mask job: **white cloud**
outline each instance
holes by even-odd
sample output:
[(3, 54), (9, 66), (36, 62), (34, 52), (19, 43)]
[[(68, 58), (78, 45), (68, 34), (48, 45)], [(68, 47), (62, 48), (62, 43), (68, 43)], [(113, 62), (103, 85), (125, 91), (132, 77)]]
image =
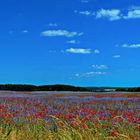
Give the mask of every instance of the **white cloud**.
[(75, 13), (77, 13), (87, 16), (94, 16), (98, 19), (101, 18), (105, 18), (111, 20), (109, 21), (117, 20), (121, 19), (121, 11), (118, 9), (101, 9), (96, 12), (85, 10), (87, 11), (79, 11), (75, 10)]
[(95, 13), (90, 11), (79, 11), (79, 14), (88, 16), (93, 15), (95, 15)]
[(131, 7), (128, 11), (127, 15), (122, 18), (126, 19), (133, 19), (140, 18), (140, 7)]
[(99, 54), (101, 52), (98, 50), (94, 50), (87, 48), (89, 49), (81, 48), (68, 48), (70, 49), (66, 49), (65, 52), (69, 53), (80, 54), (89, 54), (94, 53), (95, 54)]
[(108, 69), (108, 66), (106, 65), (92, 65), (92, 68), (97, 69), (101, 69), (99, 70), (104, 69)]
[(110, 21), (117, 20), (121, 19), (121, 11), (118, 9), (102, 9), (98, 11), (97, 12), (96, 18), (106, 18), (110, 20)]
[(79, 11), (75, 10), (75, 13), (77, 13), (87, 16), (93, 16), (97, 19), (107, 19), (111, 21), (113, 21), (122, 19), (126, 20), (124, 19), (139, 19), (140, 17), (140, 7), (136, 6), (134, 6), (128, 9), (123, 10), (119, 9), (100, 9), (96, 11), (88, 11), (90, 10), (83, 11)]
[(59, 26), (55, 23), (49, 23), (48, 26), (52, 27), (56, 27)]
[(71, 49), (66, 49), (66, 52), (70, 53), (79, 54), (88, 54), (92, 53), (92, 50), (90, 49), (76, 48), (69, 48)]
[(136, 48), (134, 49), (140, 48), (140, 44), (123, 44), (122, 47), (127, 48)]
[(102, 75), (106, 74), (106, 72), (102, 72), (98, 71), (97, 72), (93, 71), (92, 72), (88, 72), (84, 74), (87, 78), (88, 77), (91, 76), (89, 77), (97, 75)]
[(69, 44), (78, 44), (80, 42), (75, 40), (74, 40), (70, 40), (66, 42)]
[(106, 74), (106, 72), (96, 71), (90, 71), (92, 72), (88, 72), (80, 74), (79, 73), (75, 74), (75, 77), (84, 78), (82, 77), (89, 78), (91, 77), (104, 75)]
[(82, 31), (81, 33), (76, 32), (72, 32), (65, 30), (46, 30), (48, 31), (43, 31), (41, 34), (41, 36), (50, 37), (61, 36), (70, 37), (79, 36), (83, 35)]
[(120, 58), (122, 56), (118, 55), (114, 55), (113, 58)]
[(95, 13), (91, 11), (85, 10), (87, 11), (81, 11), (75, 10), (74, 12), (79, 14), (87, 16), (91, 16), (95, 15)]
[(101, 52), (97, 49), (95, 49), (94, 52), (95, 54), (99, 54)]

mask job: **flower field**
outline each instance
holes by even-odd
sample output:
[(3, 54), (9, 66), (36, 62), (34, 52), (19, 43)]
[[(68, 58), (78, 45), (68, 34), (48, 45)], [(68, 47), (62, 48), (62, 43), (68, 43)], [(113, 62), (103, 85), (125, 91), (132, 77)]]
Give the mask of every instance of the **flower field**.
[(58, 94), (48, 94), (41, 96), (33, 96), (31, 95), (23, 97), (0, 97), (0, 140), (140, 140), (140, 93), (123, 93), (101, 94), (94, 94), (90, 93), (84, 94), (85, 93), (62, 94)]

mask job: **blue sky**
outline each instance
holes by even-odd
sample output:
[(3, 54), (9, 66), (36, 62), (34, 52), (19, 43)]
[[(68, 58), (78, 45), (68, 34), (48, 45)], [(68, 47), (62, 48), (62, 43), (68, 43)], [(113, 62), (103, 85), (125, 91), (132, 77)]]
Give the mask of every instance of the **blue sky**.
[(5, 0), (0, 2), (0, 79), (0, 83), (9, 83), (32, 84), (40, 85), (43, 84), (68, 84), (82, 86), (140, 86), (140, 54), (140, 4), (139, 0), (125, 0), (121, 1), (107, 0)]

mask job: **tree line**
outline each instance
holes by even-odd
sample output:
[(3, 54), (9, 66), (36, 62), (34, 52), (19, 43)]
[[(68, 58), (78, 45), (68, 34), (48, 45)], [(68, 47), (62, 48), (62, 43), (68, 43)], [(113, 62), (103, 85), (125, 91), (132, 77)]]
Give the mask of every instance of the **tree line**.
[(134, 88), (117, 88), (116, 91), (120, 91), (129, 92), (140, 92), (140, 87), (136, 87)]
[(39, 86), (31, 85), (15, 84), (1, 84), (0, 86), (0, 90), (4, 90), (19, 91), (88, 91), (88, 89), (86, 88), (73, 86), (67, 85), (43, 85)]
[[(113, 92), (115, 88), (115, 91), (134, 92), (140, 92), (140, 87), (130, 88), (116, 88), (112, 87), (114, 88), (106, 87), (80, 87), (68, 85), (57, 84), (55, 85), (43, 85), (39, 86), (33, 85), (17, 84), (0, 84), (0, 90), (4, 90), (19, 91), (82, 91), (97, 92), (106, 92), (106, 89), (113, 89)], [(110, 91), (111, 93), (111, 90)]]

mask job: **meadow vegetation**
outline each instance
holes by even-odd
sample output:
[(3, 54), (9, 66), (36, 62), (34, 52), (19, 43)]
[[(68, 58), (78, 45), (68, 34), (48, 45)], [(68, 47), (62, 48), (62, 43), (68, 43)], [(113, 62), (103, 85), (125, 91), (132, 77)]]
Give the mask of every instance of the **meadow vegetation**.
[(105, 94), (87, 95), (83, 94), (71, 95), (58, 94), (54, 95), (48, 95), (44, 97), (31, 97), (33, 96), (19, 98), (5, 97), (0, 97), (0, 140), (139, 140), (140, 138), (140, 94), (136, 94)]

